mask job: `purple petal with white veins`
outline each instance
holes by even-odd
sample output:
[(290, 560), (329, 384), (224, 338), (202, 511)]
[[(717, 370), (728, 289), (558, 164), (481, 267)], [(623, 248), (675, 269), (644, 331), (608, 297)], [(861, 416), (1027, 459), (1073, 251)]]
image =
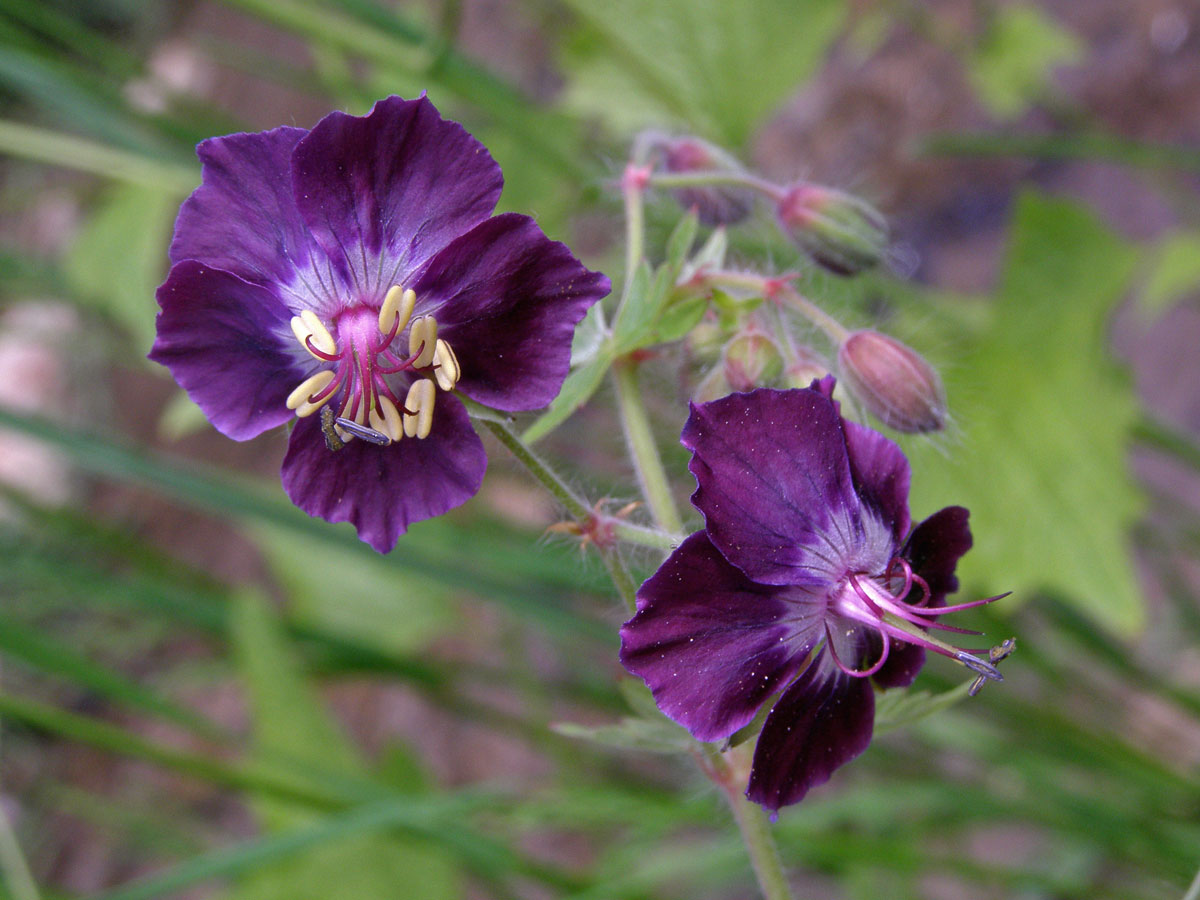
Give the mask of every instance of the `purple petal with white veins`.
[(502, 190), (502, 173), (485, 147), (455, 122), (444, 120), (425, 97), (408, 101), (392, 96), (376, 103), (368, 115), (359, 118), (335, 111), (321, 120), (297, 146), (291, 160), (295, 200), (317, 243), (324, 249), (342, 281), (381, 301), (388, 288), (403, 281), (453, 239), (490, 216)]
[(156, 293), (161, 309), (157, 319), (157, 337), (148, 358), (165, 366), (218, 430), (232, 438), (244, 441), (289, 420), (293, 414), (284, 404), (288, 395), (308, 374), (289, 328), (290, 313), (274, 293), (231, 274), (191, 260), (176, 264)]
[(873, 429), (853, 422), (842, 421), (852, 477), (861, 501), (885, 523), (891, 525), (893, 546), (898, 546), (908, 533), (910, 525), (908, 502), (911, 472), (908, 461), (897, 444)]
[(751, 721), (762, 703), (794, 674), (820, 634), (823, 600), (803, 597), (796, 588), (757, 585), (728, 563), (701, 531), (685, 540), (638, 592), (638, 613), (621, 628), (621, 660), (627, 669), (645, 680), (662, 712), (688, 729), (698, 740), (723, 739)]
[[(313, 251), (319, 254), (296, 205), (292, 188), (291, 155), (297, 143), (307, 133), (303, 128), (281, 127), (267, 132), (234, 134), (205, 140), (196, 149), (203, 166), (202, 183), (181, 206), (169, 255), (172, 262), (193, 259), (233, 273), (246, 280), (274, 290), (296, 284), (300, 273), (311, 270)], [(304, 285), (296, 285), (295, 293), (304, 293)]]
[(494, 408), (510, 411), (534, 409), (547, 405), (557, 394), (569, 369), (570, 347), (575, 327), (591, 305), (610, 292), (608, 277), (585, 269), (564, 244), (549, 240), (531, 218), (515, 214), (505, 214), (488, 219), (447, 246), (427, 266), (413, 285), (425, 311), (436, 315), (440, 334), (452, 347), (462, 368), (458, 389), (471, 398)]
[(707, 535), (727, 559), (754, 580), (766, 584), (806, 584), (816, 586), (838, 581), (849, 571), (880, 571), (887, 563), (891, 549), (890, 537), (873, 516), (864, 516), (852, 482), (840, 417), (832, 402), (816, 390), (781, 391), (762, 389), (746, 394), (734, 394), (705, 404), (693, 404), (681, 440), (694, 454), (689, 467), (698, 482), (691, 502), (705, 515)]
[(834, 665), (823, 650), (807, 669), (787, 688), (766, 719), (756, 747), (746, 797), (772, 811), (800, 801), (811, 788), (827, 781), (834, 770), (862, 753), (868, 745), (873, 731), (874, 695), (869, 679), (848, 676)]
[(356, 528), (360, 538), (381, 553), (389, 552), (410, 524), (437, 516), (468, 501), (479, 489), (486, 467), (486, 454), (461, 402), (443, 393), (437, 400), (431, 433), (426, 439), (406, 438), (385, 447), (354, 439), (339, 451), (328, 451), (317, 414), (300, 420), (291, 435), (281, 474), (283, 486), (290, 499), (305, 512), (332, 522), (350, 521)]

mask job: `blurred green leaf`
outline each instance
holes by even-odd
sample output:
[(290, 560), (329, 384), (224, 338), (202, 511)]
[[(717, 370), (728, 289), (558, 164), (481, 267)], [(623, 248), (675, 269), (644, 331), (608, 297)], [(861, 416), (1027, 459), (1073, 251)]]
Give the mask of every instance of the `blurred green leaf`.
[(659, 716), (658, 720), (626, 717), (613, 724), (601, 726), (585, 726), (574, 723), (556, 723), (551, 726), (555, 732), (564, 736), (584, 740), (618, 749), (671, 754), (685, 754), (695, 746), (695, 742), (683, 728)]
[(8, 120), (0, 120), (0, 152), (46, 164), (61, 166), (147, 187), (154, 187), (181, 195), (191, 191), (199, 182), (199, 170), (194, 167), (173, 163), (103, 143), (48, 129)]
[(420, 649), (458, 620), (452, 593), (443, 582), (421, 576), (418, 570), (399, 571), (383, 557), (365, 558), (318, 539), (264, 526), (253, 529), (277, 581), (286, 589), (290, 621), (388, 652), (406, 653)]
[(685, 127), (735, 149), (743, 146), (762, 121), (815, 71), (845, 19), (846, 4), (840, 0), (667, 0), (653, 4), (630, 0), (596, 3), (585, 0), (563, 0), (587, 27), (587, 32), (576, 37), (566, 64), (569, 76), (566, 104), (602, 120), (623, 135), (644, 127)]
[(906, 688), (884, 690), (875, 695), (875, 733), (880, 734), (910, 725), (914, 722), (955, 705), (967, 697), (967, 691), (971, 682), (967, 681), (957, 687), (937, 694), (926, 691), (917, 691)]
[[(354, 777), (367, 777), (366, 767), (353, 746), (311, 693), (287, 646), (280, 627), (261, 598), (246, 593), (236, 605), (231, 623), (234, 648), (250, 694), (254, 726), (254, 754), (264, 761), (281, 757), (320, 771), (328, 771)], [(304, 900), (321, 900), (340, 895), (363, 900), (395, 898), (397, 885), (405, 884), (405, 896), (420, 900), (442, 900), (462, 894), (451, 858), (423, 841), (402, 835), (347, 835), (338, 840), (328, 839), (312, 846), (301, 858), (276, 861), (262, 860), (229, 895), (244, 900)], [(254, 804), (269, 831), (277, 832), (319, 824), (310, 810), (260, 796)]]
[(1146, 265), (1142, 284), (1137, 294), (1138, 308), (1148, 319), (1155, 319), (1163, 314), (1186, 294), (1196, 292), (1200, 287), (1200, 230), (1171, 232), (1154, 248)]
[(1128, 288), (1139, 254), (1087, 211), (1071, 202), (1024, 194), (1018, 202), (992, 328), (982, 340), (964, 340), (958, 352), (972, 364), (945, 372), (951, 411), (958, 416), (962, 434), (949, 458), (927, 441), (907, 443), (915, 461), (914, 508), (927, 513), (951, 502), (970, 507), (975, 543), (958, 567), (965, 583), (989, 592), (1014, 591), (1008, 605), (1043, 588), (1060, 594), (1102, 625), (1128, 635), (1144, 623), (1143, 604), (1130, 559), (1128, 531), (1142, 509), (1142, 497), (1128, 470), (1129, 433), (1139, 407), (1127, 379), (1108, 355), (1106, 327), (1111, 313)]
[(157, 189), (132, 185), (120, 185), (113, 188), (91, 214), (65, 261), (66, 278), (74, 291), (122, 326), (132, 337), (139, 356), (149, 351), (154, 340), (156, 312), (155, 291), (166, 272), (168, 242), (180, 197)]
[(982, 40), (968, 61), (968, 75), (979, 96), (998, 118), (1013, 118), (1043, 94), (1053, 67), (1077, 62), (1083, 55), (1083, 43), (1073, 33), (1062, 28), (1036, 6), (1021, 4), (1006, 4), (995, 7)]

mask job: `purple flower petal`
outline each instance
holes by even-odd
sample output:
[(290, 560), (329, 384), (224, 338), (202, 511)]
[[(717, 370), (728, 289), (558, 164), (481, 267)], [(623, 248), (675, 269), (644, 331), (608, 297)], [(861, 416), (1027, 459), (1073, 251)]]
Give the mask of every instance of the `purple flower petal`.
[(356, 439), (337, 452), (327, 450), (317, 415), (300, 420), (291, 435), (281, 474), (286, 493), (303, 511), (331, 522), (351, 521), (361, 538), (381, 553), (389, 552), (411, 523), (437, 516), (465, 502), (479, 490), (486, 466), (486, 453), (461, 403), (448, 395), (438, 397), (431, 434), (425, 439), (407, 438), (383, 448)]
[(840, 416), (831, 400), (812, 390), (775, 391), (762, 389), (692, 406), (681, 440), (694, 453), (690, 468), (698, 483), (691, 502), (704, 514), (709, 538), (728, 560), (759, 583), (823, 585), (838, 581), (850, 571), (882, 571), (894, 547), (884, 523), (863, 514), (853, 485)]
[(848, 676), (831, 663), (824, 650), (787, 689), (768, 715), (756, 747), (746, 796), (771, 810), (800, 801), (811, 788), (827, 781), (834, 770), (862, 753), (868, 745), (873, 731), (874, 697), (869, 679)]
[(344, 283), (382, 296), (391, 285), (401, 282), (456, 237), (490, 216), (502, 189), (502, 172), (484, 147), (458, 124), (444, 119), (424, 96), (410, 102), (394, 96), (378, 102), (365, 118), (334, 112), (322, 119), (296, 147), (292, 157), (294, 196), (306, 223)]
[(161, 310), (157, 318), (157, 337), (148, 358), (168, 367), (178, 382), (219, 431), (236, 440), (246, 440), (289, 420), (293, 413), (285, 405), (286, 397), (308, 375), (294, 345), (289, 326), (290, 313), (274, 293), (231, 274), (193, 261), (183, 261), (172, 267), (166, 282), (156, 291)]
[(488, 219), (444, 248), (429, 264), (414, 284), (423, 313), (434, 312), (441, 336), (452, 346), (463, 370), (458, 388), (471, 398), (498, 409), (514, 411), (545, 407), (557, 394), (568, 372), (572, 334), (589, 307), (611, 290), (607, 276), (585, 269), (563, 244), (549, 240), (531, 218), (515, 214), (505, 214)]
[(311, 270), (311, 253), (316, 249), (296, 205), (292, 187), (290, 157), (296, 145), (307, 132), (300, 128), (284, 127), (265, 132), (236, 134), (204, 140), (196, 149), (203, 166), (203, 182), (181, 206), (169, 255), (174, 264), (188, 258), (234, 273), (243, 279), (273, 290), (292, 285), (297, 293), (307, 292), (298, 282), (301, 273)]
[(701, 531), (687, 538), (638, 592), (638, 612), (622, 629), (621, 661), (627, 669), (645, 680), (661, 710), (703, 741), (725, 738), (752, 720), (761, 704), (793, 675), (817, 639), (824, 605), (818, 598), (807, 604), (788, 599), (787, 594), (802, 596), (796, 589), (757, 585), (728, 563)]
[(929, 606), (942, 606), (947, 595), (956, 591), (959, 583), (955, 571), (958, 560), (971, 548), (973, 541), (969, 526), (969, 511), (963, 507), (953, 506), (944, 508), (923, 521), (912, 532), (901, 554), (911, 565), (914, 572), (925, 580), (930, 590)]
[(911, 473), (909, 463), (898, 445), (878, 432), (856, 423), (843, 421), (843, 426), (852, 477), (859, 496), (864, 505), (875, 511), (881, 520), (890, 524), (894, 546), (899, 546), (909, 531), (910, 517), (908, 502)]

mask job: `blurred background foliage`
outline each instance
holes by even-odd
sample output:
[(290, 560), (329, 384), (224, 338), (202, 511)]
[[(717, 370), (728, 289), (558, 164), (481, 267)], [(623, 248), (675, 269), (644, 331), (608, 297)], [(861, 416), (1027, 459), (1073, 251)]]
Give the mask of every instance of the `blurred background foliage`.
[[(943, 367), (955, 423), (945, 438), (903, 442), (914, 460), (914, 514), (957, 502), (971, 507), (977, 542), (962, 571), (966, 594), (1015, 590), (1013, 599), (974, 616), (990, 637), (1019, 636), (1005, 684), (928, 718), (886, 703), (875, 745), (775, 826), (799, 895), (826, 898), (1179, 898), (1200, 866), (1200, 352), (1200, 13), (1172, 0), (1001, 2), (986, 0), (471, 0), (402, 4), (376, 0), (0, 0), (0, 766), (0, 888), (13, 898), (695, 898), (746, 897), (753, 887), (744, 852), (716, 794), (674, 750), (678, 737), (663, 726), (605, 727), (645, 708), (614, 661), (622, 612), (596, 559), (565, 539), (541, 537), (556, 513), (495, 447), (485, 492), (457, 513), (415, 527), (386, 558), (289, 506), (277, 484), (280, 434), (239, 446), (215, 434), (165, 374), (145, 361), (175, 208), (200, 178), (192, 147), (209, 134), (314, 122), (332, 107), (363, 113), (379, 96), (424, 92), (490, 146), (506, 173), (503, 207), (530, 213), (595, 267), (620, 273), (618, 177), (631, 136), (644, 126), (704, 135), (778, 180), (802, 176), (862, 192), (892, 215), (895, 241), (888, 272), (843, 282), (809, 269), (765, 218), (730, 234), (732, 260), (778, 271), (801, 269), (803, 289), (853, 326), (880, 323)], [(605, 389), (541, 445), (592, 498), (633, 496)], [(676, 438), (687, 408), (673, 349), (649, 362), (660, 389), (649, 398), (681, 499), (690, 488)], [(649, 211), (654, 261), (678, 212), (663, 198)], [(907, 704), (962, 679), (935, 660)], [(631, 561), (642, 575), (659, 562), (646, 552)]]

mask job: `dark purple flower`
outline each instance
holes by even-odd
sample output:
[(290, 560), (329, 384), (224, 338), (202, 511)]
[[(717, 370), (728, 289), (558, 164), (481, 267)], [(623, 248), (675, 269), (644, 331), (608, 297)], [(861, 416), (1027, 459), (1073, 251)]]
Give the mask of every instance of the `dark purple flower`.
[(926, 628), (945, 628), (933, 616), (977, 605), (943, 606), (946, 595), (956, 589), (955, 564), (971, 545), (967, 510), (956, 506), (941, 510), (909, 532), (909, 465), (897, 445), (869, 428), (844, 421), (831, 397), (834, 379), (828, 377), (807, 390), (759, 390), (693, 406), (681, 440), (694, 453), (690, 467), (699, 484), (691, 500), (705, 517), (706, 529), (687, 538), (638, 592), (638, 612), (622, 629), (621, 661), (647, 682), (661, 710), (703, 742), (724, 739), (751, 722), (762, 705), (782, 690), (765, 720), (754, 755), (746, 796), (773, 811), (794, 802), (867, 747), (874, 727), (874, 683), (886, 688), (909, 685), (923, 664), (926, 647), (954, 657), (976, 671), (998, 679), (994, 667), (926, 635)]
[(499, 410), (537, 409), (554, 399), (567, 373), (572, 332), (588, 307), (610, 291), (608, 278), (584, 268), (563, 244), (549, 240), (529, 216), (492, 213), (503, 187), (500, 169), (482, 145), (424, 99), (382, 99), (364, 118), (333, 112), (309, 131), (291, 127), (209, 139), (198, 146), (204, 182), (182, 205), (169, 254), (173, 267), (159, 291), (158, 336), (149, 358), (165, 365), (220, 432), (242, 441), (296, 418), (281, 473), (287, 495), (310, 515), (354, 524), (363, 540), (385, 553), (411, 523), (435, 516), (465, 502), (478, 490), (486, 465), (485, 451), (454, 391)]

